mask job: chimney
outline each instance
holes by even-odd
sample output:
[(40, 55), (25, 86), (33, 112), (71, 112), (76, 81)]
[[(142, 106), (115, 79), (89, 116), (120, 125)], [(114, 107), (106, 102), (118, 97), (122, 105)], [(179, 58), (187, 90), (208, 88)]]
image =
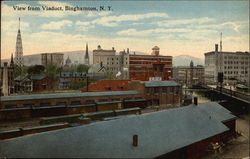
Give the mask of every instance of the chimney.
[(129, 48), (127, 48), (127, 53), (129, 53)]
[(112, 47), (112, 50), (114, 50), (114, 47)]
[(138, 135), (133, 135), (133, 146), (136, 147), (138, 146)]
[(218, 44), (215, 44), (215, 52), (218, 52)]
[(194, 97), (194, 105), (198, 105), (198, 97)]

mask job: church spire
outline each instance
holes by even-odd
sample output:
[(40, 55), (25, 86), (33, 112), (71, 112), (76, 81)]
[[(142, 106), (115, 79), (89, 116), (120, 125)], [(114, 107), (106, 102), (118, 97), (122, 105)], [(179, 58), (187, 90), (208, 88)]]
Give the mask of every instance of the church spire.
[(16, 65), (20, 67), (23, 66), (23, 52), (22, 41), (20, 29), (20, 16), (19, 19), (19, 23), (17, 36), (16, 43), (15, 59), (15, 61)]
[(85, 57), (85, 65), (89, 65), (89, 60), (88, 47), (88, 43), (86, 44)]
[(19, 29), (18, 30), (20, 31), (20, 16), (19, 19), (19, 28), (18, 26)]

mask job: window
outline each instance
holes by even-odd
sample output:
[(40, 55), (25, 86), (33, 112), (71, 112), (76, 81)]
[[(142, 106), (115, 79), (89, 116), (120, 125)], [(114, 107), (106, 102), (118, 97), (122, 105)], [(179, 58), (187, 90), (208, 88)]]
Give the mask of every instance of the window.
[(154, 89), (154, 94), (158, 94), (159, 93), (159, 89), (160, 88), (156, 87)]
[(82, 103), (79, 101), (71, 101), (71, 105), (80, 105)]
[(33, 107), (35, 105), (31, 104), (23, 104), (23, 107)]
[(7, 109), (16, 108), (18, 106), (16, 105), (6, 105), (5, 108)]
[(106, 99), (102, 99), (98, 100), (98, 102), (105, 102), (109, 100)]
[(96, 102), (93, 100), (86, 100), (86, 102), (84, 103), (89, 104), (94, 104)]
[(162, 93), (166, 94), (167, 88), (166, 87), (162, 87)]
[(172, 87), (170, 87), (170, 94), (173, 94), (174, 88)]
[(120, 101), (120, 99), (118, 98), (114, 98), (116, 99), (112, 99), (112, 101)]
[(50, 106), (50, 105), (49, 101), (48, 103), (40, 103), (40, 107), (49, 106)]
[(149, 95), (150, 93), (150, 88), (146, 88), (146, 94)]
[(66, 102), (57, 102), (56, 105), (61, 106), (66, 106)]

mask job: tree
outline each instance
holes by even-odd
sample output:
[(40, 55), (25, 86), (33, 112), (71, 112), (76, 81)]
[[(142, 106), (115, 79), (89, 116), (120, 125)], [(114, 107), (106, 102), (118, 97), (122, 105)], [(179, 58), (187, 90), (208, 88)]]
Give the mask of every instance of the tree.
[(77, 70), (75, 71), (80, 72), (87, 72), (89, 68), (88, 66), (83, 64), (79, 64), (77, 67)]
[(60, 74), (61, 70), (62, 72), (62, 68), (58, 68), (57, 66), (53, 65), (47, 65), (45, 69), (45, 72), (44, 72), (48, 77), (54, 81), (57, 80), (58, 76), (56, 75)]
[(45, 68), (44, 66), (40, 65), (33, 65), (35, 66), (30, 66), (27, 71), (29, 75), (30, 74), (40, 74), (44, 72)]

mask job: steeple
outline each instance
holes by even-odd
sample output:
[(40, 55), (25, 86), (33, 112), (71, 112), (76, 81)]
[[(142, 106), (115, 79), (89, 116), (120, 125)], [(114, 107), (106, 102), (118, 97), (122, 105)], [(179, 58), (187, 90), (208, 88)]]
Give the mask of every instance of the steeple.
[(20, 16), (19, 19), (19, 23), (17, 36), (16, 43), (15, 59), (15, 61), (16, 65), (20, 67), (23, 66), (23, 51), (22, 42), (20, 28)]
[(11, 57), (10, 67), (14, 67), (14, 65), (13, 54), (12, 52)]
[(89, 60), (88, 47), (88, 42), (86, 45), (85, 56), (84, 61), (85, 59), (84, 63), (85, 61), (85, 65), (89, 65)]
[(18, 29), (19, 27), (18, 31), (20, 32), (20, 16), (19, 19), (19, 26)]

